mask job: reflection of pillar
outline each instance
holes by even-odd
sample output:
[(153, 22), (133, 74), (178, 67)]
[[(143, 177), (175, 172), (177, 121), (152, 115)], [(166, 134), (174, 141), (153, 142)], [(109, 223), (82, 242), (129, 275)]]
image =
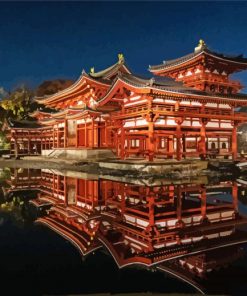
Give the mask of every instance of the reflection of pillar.
[(67, 177), (65, 176), (63, 177), (64, 181), (64, 190), (65, 204), (68, 205), (68, 201), (67, 190)]
[(28, 130), (28, 155), (32, 154), (31, 153), (31, 148), (30, 137), (30, 133)]
[(206, 219), (206, 203), (207, 199), (206, 194), (206, 190), (205, 186), (202, 185), (201, 190), (201, 195), (200, 193), (201, 201), (201, 209), (202, 221)]
[(151, 194), (150, 192), (147, 198), (148, 203), (149, 215), (149, 227), (153, 227), (155, 225), (154, 216), (154, 195), (151, 191)]
[(124, 216), (126, 207), (125, 196), (125, 183), (120, 183), (120, 187), (121, 203), (121, 212), (122, 216)]
[(177, 205), (176, 212), (178, 221), (178, 225), (181, 225), (182, 221), (182, 196), (181, 185), (177, 185), (177, 203), (176, 207)]
[(236, 213), (238, 213), (238, 187), (237, 182), (233, 182), (232, 187), (232, 199), (234, 211)]
[(235, 160), (236, 160), (237, 156), (237, 126), (238, 125), (234, 124), (232, 132), (232, 159)]
[(14, 144), (15, 158), (18, 158), (19, 151), (18, 146), (17, 140), (18, 139), (14, 138)]

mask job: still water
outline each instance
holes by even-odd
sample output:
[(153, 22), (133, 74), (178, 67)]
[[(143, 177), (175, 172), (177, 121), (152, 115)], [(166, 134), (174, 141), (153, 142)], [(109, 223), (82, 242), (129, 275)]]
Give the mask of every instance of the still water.
[(7, 289), (10, 295), (13, 290), (34, 295), (51, 294), (101, 293), (105, 292), (120, 293), (134, 292), (201, 293), (243, 295), (247, 293), (247, 184), (244, 178), (226, 179), (182, 181), (174, 183), (167, 180), (158, 180), (146, 183), (142, 180), (133, 180), (127, 183), (122, 180), (101, 178), (97, 176), (70, 172), (61, 172), (56, 170), (12, 169), (0, 169), (0, 241), (1, 289)]

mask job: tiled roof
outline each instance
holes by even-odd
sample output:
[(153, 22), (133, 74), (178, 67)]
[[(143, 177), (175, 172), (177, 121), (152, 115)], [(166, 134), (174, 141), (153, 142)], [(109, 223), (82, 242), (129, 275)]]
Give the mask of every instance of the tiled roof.
[(215, 52), (210, 50), (206, 47), (202, 47), (202, 49), (193, 53), (191, 53), (179, 58), (166, 61), (165, 61), (161, 64), (157, 65), (149, 66), (149, 70), (152, 72), (153, 71), (165, 69), (174, 66), (178, 65), (195, 58), (200, 55), (203, 54), (214, 56), (214, 57), (226, 60), (226, 61), (238, 63), (243, 64), (243, 63), (247, 65), (247, 58), (244, 58), (243, 55), (239, 55), (235, 56), (227, 55)]
[(189, 94), (199, 95), (211, 97), (227, 98), (232, 99), (236, 99), (247, 100), (247, 95), (245, 94), (227, 94), (211, 93), (184, 86), (181, 82), (178, 82), (173, 79), (169, 78), (157, 77), (153, 77), (149, 79), (145, 78), (138, 77), (131, 74), (121, 74), (121, 79), (127, 83), (136, 87), (150, 87), (163, 90), (180, 93)]
[(128, 67), (123, 60), (122, 62), (120, 61), (109, 67), (101, 71), (97, 72), (90, 72), (89, 75), (94, 78), (97, 79), (108, 79), (113, 76), (117, 74), (118, 72), (122, 72), (123, 70), (124, 69), (126, 73), (131, 73), (130, 69)]
[(14, 120), (9, 118), (8, 120), (8, 124), (10, 128), (24, 128), (28, 129), (33, 128), (39, 128), (42, 126), (35, 121), (31, 121), (23, 120), (24, 121)]

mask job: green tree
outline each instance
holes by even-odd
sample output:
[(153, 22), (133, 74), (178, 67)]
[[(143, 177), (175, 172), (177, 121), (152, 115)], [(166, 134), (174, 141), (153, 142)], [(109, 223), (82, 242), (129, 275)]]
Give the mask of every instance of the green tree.
[(24, 86), (18, 88), (13, 91), (0, 101), (0, 106), (5, 112), (4, 117), (12, 118), (20, 120), (29, 118), (28, 117), (28, 113), (32, 111), (33, 110), (33, 106), (31, 105), (36, 105), (33, 101), (34, 94), (33, 91), (28, 88)]

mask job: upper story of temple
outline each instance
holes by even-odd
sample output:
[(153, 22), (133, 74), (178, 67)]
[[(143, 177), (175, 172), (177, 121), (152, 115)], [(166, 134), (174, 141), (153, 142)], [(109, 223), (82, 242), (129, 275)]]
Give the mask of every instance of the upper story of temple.
[[(156, 102), (174, 102), (181, 105), (183, 102), (198, 106), (211, 104), (215, 108), (224, 105), (231, 109), (247, 105), (247, 96), (239, 92), (243, 87), (240, 82), (232, 80), (228, 77), (233, 73), (247, 69), (247, 59), (240, 56), (231, 57), (223, 54), (216, 53), (208, 49), (204, 41), (200, 40), (199, 44), (195, 49), (193, 53), (177, 59), (168, 61), (160, 65), (149, 67), (149, 71), (156, 76), (147, 79), (134, 75), (126, 64), (123, 54), (119, 54), (117, 62), (104, 70), (97, 72), (91, 67), (89, 74), (83, 70), (81, 75), (77, 81), (69, 87), (52, 95), (36, 98), (37, 102), (55, 110), (52, 118), (76, 117), (78, 113), (84, 112), (89, 113), (109, 113), (127, 108), (147, 102), (151, 102), (150, 106)], [(39, 111), (32, 114), (43, 122), (47, 118), (51, 118), (50, 112)]]
[(185, 86), (192, 87), (196, 89), (212, 93), (229, 94), (234, 94), (239, 92), (243, 87), (239, 82), (230, 79), (231, 74), (247, 69), (247, 58), (245, 58), (241, 55), (235, 56), (231, 56), (211, 51), (207, 46), (203, 40), (200, 40), (198, 45), (194, 50), (194, 52), (176, 59), (165, 61), (162, 64), (153, 66), (149, 66), (149, 71), (155, 75), (170, 77), (177, 81), (181, 81)]

